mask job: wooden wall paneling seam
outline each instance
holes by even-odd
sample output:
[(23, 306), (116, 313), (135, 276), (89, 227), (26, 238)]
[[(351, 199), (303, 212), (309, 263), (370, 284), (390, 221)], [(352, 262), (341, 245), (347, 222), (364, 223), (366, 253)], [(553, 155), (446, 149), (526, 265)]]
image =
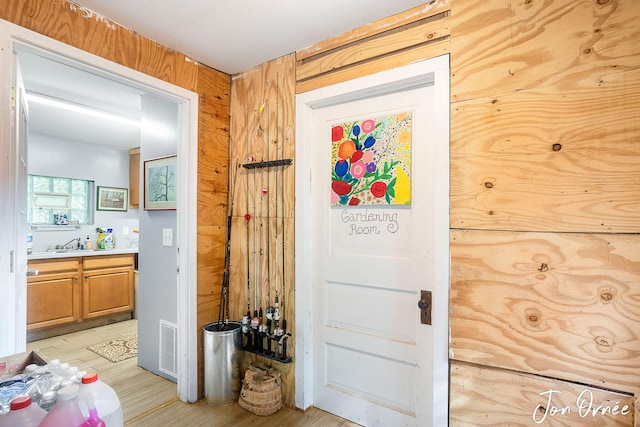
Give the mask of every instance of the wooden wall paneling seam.
[(358, 64), (328, 73), (322, 75), (318, 77), (297, 83), (295, 89), (297, 94), (361, 77), (375, 73), (407, 65), (414, 62), (432, 58), (449, 53), (450, 49), (450, 39), (447, 37), (442, 39), (417, 46), (406, 50), (402, 50), (377, 58), (362, 62)]
[[(561, 425), (601, 427), (606, 426), (633, 426), (634, 396), (585, 386), (586, 385), (555, 380), (538, 376), (454, 361), (451, 365), (450, 426), (537, 425)], [(581, 395), (586, 398), (593, 395), (593, 408), (600, 407), (602, 412), (584, 414), (587, 408), (579, 409), (578, 402)], [(551, 402), (549, 406), (549, 395)]]
[(422, 5), (363, 26), (333, 38), (318, 43), (310, 47), (296, 51), (296, 58), (298, 61), (327, 52), (378, 34), (392, 30), (405, 25), (449, 11), (451, 6), (451, 0), (431, 0)]
[(338, 48), (317, 57), (313, 57), (299, 61), (296, 70), (296, 78), (298, 82), (365, 61), (375, 59), (394, 52), (411, 49), (413, 47), (435, 42), (449, 36), (450, 19), (443, 15), (440, 19), (424, 23), (420, 21), (395, 29), (391, 32), (379, 34), (371, 38), (364, 39), (356, 43)]

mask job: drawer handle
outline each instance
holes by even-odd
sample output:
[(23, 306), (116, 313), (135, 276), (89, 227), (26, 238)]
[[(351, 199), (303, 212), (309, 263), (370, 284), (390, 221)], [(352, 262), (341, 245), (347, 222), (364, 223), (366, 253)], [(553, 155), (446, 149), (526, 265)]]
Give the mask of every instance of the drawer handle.
[(37, 269), (27, 269), (26, 274), (28, 276), (37, 276), (39, 274), (39, 270)]

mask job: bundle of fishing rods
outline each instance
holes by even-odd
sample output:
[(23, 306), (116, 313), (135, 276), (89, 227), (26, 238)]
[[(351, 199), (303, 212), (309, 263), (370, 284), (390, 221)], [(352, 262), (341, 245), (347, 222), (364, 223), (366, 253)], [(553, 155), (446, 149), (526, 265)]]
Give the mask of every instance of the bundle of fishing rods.
[[(261, 153), (262, 159), (258, 161), (254, 155), (248, 155), (247, 162), (241, 165), (245, 172), (245, 181), (246, 263), (246, 311), (241, 320), (244, 350), (284, 363), (292, 363), (292, 358), (287, 355), (287, 341), (291, 334), (287, 329), (285, 306), (286, 253), (285, 240), (285, 167), (292, 164), (291, 159), (285, 159), (285, 138), (277, 132), (273, 154), (270, 147), (271, 143), (270, 127), (268, 123), (266, 134), (266, 153)], [(232, 179), (230, 174), (230, 186), (227, 216), (227, 240), (224, 271), (218, 325), (227, 325), (229, 320), (229, 297), (231, 232), (234, 209), (234, 193), (240, 165), (236, 164)], [(283, 119), (281, 128), (284, 133), (284, 118), (276, 100), (276, 130)], [(245, 113), (246, 126), (245, 135), (246, 153), (250, 154), (249, 137), (248, 113)], [(269, 103), (265, 102), (257, 111), (261, 113), (266, 112), (267, 120), (270, 121)], [(256, 135), (264, 137), (264, 129), (260, 125)], [(271, 206), (275, 209), (272, 217)]]

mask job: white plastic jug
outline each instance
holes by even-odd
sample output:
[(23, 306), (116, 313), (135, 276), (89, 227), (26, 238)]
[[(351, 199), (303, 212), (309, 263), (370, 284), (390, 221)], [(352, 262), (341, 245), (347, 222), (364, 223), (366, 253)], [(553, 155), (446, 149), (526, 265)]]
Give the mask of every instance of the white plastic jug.
[[(57, 392), (57, 402), (49, 412), (48, 412), (38, 427), (105, 427), (105, 423), (99, 417), (92, 399), (89, 395), (85, 395), (79, 396), (79, 386), (74, 384), (64, 387)], [(85, 401), (89, 409), (89, 418), (85, 418), (82, 414), (79, 403), (80, 398)]]
[[(95, 406), (100, 417), (105, 423), (107, 427), (123, 427), (124, 423), (123, 418), (123, 413), (120, 401), (114, 389), (100, 380), (97, 373), (88, 373), (82, 377), (81, 392), (89, 393), (93, 399)], [(83, 415), (88, 416), (84, 407), (80, 406), (83, 411)]]
[(13, 399), (10, 404), (10, 411), (4, 415), (0, 415), (0, 427), (37, 427), (43, 419), (47, 413), (45, 410), (41, 409), (38, 405), (32, 404), (32, 400), (30, 396), (22, 396)]

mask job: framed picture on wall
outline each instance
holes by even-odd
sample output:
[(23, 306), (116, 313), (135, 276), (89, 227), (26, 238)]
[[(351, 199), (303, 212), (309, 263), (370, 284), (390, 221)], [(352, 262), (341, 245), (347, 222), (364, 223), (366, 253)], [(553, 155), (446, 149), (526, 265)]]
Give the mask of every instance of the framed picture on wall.
[(128, 207), (128, 189), (124, 188), (107, 187), (103, 186), (97, 186), (97, 210), (106, 211), (127, 211)]
[(176, 163), (177, 155), (169, 156), (146, 160), (144, 162), (144, 210), (176, 210), (176, 193), (177, 189), (176, 182)]

